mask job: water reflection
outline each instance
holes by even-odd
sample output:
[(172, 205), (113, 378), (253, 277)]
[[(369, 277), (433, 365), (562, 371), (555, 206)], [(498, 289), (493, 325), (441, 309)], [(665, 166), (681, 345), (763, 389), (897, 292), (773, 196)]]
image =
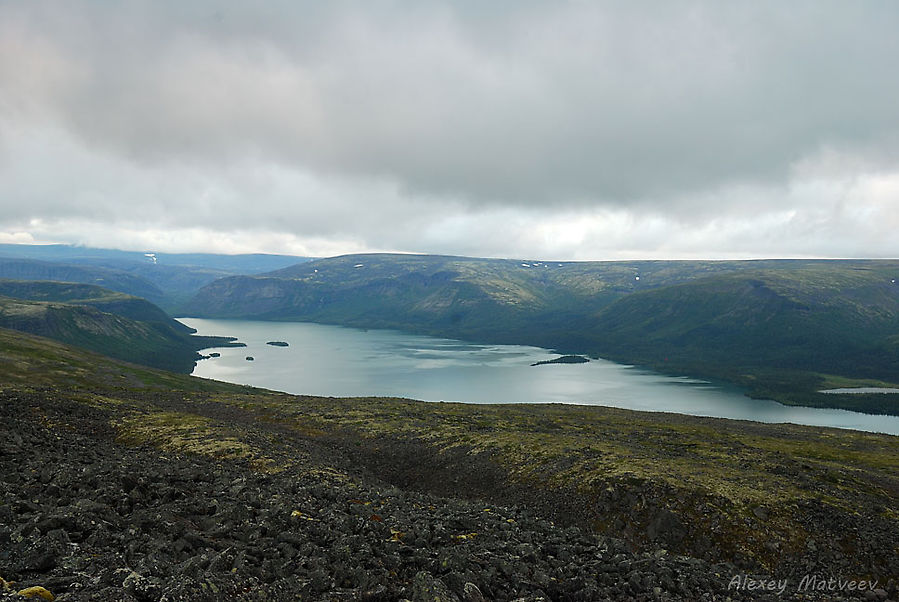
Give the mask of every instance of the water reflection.
[[(738, 389), (686, 377), (672, 377), (603, 360), (580, 364), (555, 364), (532, 367), (532, 363), (553, 358), (557, 355), (541, 348), (509, 345), (478, 345), (445, 339), (380, 330), (362, 330), (317, 324), (195, 319), (186, 317), (180, 320), (201, 334), (237, 336), (248, 348), (218, 349), (222, 357), (198, 362), (194, 375), (300, 394), (335, 396), (398, 396), (433, 401), (459, 401), (471, 403), (532, 403), (561, 402), (771, 422), (788, 422), (899, 434), (899, 417), (873, 416), (846, 411), (785, 406), (772, 401), (747, 399)], [(289, 341), (290, 347), (276, 347), (264, 344), (271, 340)], [(256, 357), (253, 363), (244, 360), (248, 354)]]

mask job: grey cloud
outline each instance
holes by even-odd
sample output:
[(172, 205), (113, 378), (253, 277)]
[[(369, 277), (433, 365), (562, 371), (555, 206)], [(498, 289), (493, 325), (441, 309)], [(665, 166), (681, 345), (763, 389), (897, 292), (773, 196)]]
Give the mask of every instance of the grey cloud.
[[(791, 164), (825, 146), (896, 149), (898, 80), (892, 75), (899, 58), (899, 9), (893, 3), (796, 2), (786, 8), (780, 3), (511, 3), (486, 11), (477, 3), (340, 3), (290, 2), (265, 4), (144, 2), (122, 4), (75, 2), (63, 6), (32, 3), (4, 6), (4, 15), (39, 42), (35, 51), (56, 52), (74, 73), (31, 89), (85, 142), (140, 161), (228, 161), (252, 152), (286, 165), (337, 174), (392, 178), (412, 193), (455, 195), (475, 204), (585, 204), (669, 200), (669, 195), (736, 183), (786, 181)], [(5, 80), (17, 66), (6, 64)]]
[(637, 256), (898, 254), (887, 225), (899, 200), (895, 171), (899, 154), (899, 77), (899, 6), (890, 1), (848, 2), (540, 2), (411, 1), (333, 2), (73, 2), (0, 2), (0, 238), (75, 236), (99, 245), (105, 227), (123, 229), (109, 241), (137, 239), (168, 244), (216, 245), (216, 232), (242, 250), (259, 240), (259, 250), (280, 251), (274, 244), (326, 255), (335, 248), (578, 258)]

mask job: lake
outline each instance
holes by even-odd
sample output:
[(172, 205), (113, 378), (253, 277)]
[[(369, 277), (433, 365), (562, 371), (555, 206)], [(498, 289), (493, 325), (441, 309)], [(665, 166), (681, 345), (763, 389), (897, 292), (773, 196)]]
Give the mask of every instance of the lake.
[[(784, 406), (773, 401), (748, 399), (737, 388), (684, 377), (673, 377), (604, 360), (595, 360), (582, 364), (555, 364), (536, 366), (530, 364), (559, 357), (546, 349), (514, 345), (485, 345), (387, 330), (367, 330), (309, 323), (179, 318), (202, 335), (235, 336), (248, 347), (214, 349), (222, 356), (200, 361), (193, 372), (196, 376), (292, 393), (325, 396), (377, 396), (404, 397), (429, 401), (457, 401), (471, 403), (564, 403), (610, 406), (635, 410), (672, 412), (693, 415), (847, 428), (899, 435), (899, 417), (869, 415), (841, 410)], [(268, 346), (267, 341), (286, 341), (287, 347)]]

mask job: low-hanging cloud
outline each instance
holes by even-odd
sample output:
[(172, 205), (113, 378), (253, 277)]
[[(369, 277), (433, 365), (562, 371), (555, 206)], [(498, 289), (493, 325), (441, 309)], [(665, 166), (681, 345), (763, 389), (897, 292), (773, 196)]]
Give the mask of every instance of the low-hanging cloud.
[[(133, 2), (121, 4), (75, 1), (63, 4), (38, 2), (0, 4), (0, 229), (11, 236), (39, 229), (29, 223), (82, 225), (95, 244), (104, 224), (139, 224), (194, 232), (195, 244), (207, 244), (219, 233), (242, 231), (242, 246), (256, 232), (265, 251), (274, 243), (303, 249), (303, 241), (342, 241), (337, 248), (578, 257), (630, 255), (897, 254), (881, 220), (899, 201), (893, 182), (899, 151), (898, 9), (893, 2), (687, 3), (475, 2), (274, 2), (257, 5), (233, 2)], [(830, 248), (837, 230), (849, 238)], [(483, 236), (489, 226), (504, 234)]]

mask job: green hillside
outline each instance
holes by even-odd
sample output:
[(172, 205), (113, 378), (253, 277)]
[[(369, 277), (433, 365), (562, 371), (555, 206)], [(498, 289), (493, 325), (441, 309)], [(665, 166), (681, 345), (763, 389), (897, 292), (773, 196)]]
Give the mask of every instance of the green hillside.
[(91, 285), (49, 282), (0, 281), (0, 326), (50, 338), (122, 360), (177, 372), (190, 373), (198, 356), (197, 349), (229, 344), (229, 338), (191, 336), (193, 330), (170, 318), (160, 309), (147, 301)]
[(656, 361), (664, 357), (675, 360), (693, 357), (701, 361), (714, 361), (723, 354), (740, 357), (749, 365), (765, 365), (775, 361), (784, 368), (825, 371), (839, 369), (856, 376), (872, 377), (899, 369), (894, 353), (898, 348), (889, 336), (899, 333), (899, 286), (890, 283), (890, 270), (871, 268), (828, 268), (797, 269), (779, 273), (759, 272), (713, 277), (627, 296), (600, 313), (592, 326), (602, 336), (599, 344), (604, 349)]
[(314, 261), (261, 275), (223, 278), (203, 288), (184, 309), (185, 314), (208, 317), (249, 318), (277, 320), (307, 320), (373, 328), (382, 327), (486, 341), (520, 342), (556, 347), (584, 347), (587, 343), (579, 322), (619, 298), (636, 291), (676, 283), (710, 274), (739, 270), (748, 267), (736, 262), (556, 262), (388, 254), (348, 255)]
[(312, 321), (368, 328), (386, 328), (486, 342), (532, 344), (566, 352), (585, 353), (697, 376), (724, 379), (749, 387), (752, 394), (794, 403), (893, 413), (899, 411), (894, 395), (825, 395), (815, 392), (838, 377), (899, 383), (899, 287), (893, 282), (899, 274), (899, 262), (802, 260), (720, 261), (556, 262), (378, 254), (345, 256), (306, 263), (267, 274), (220, 279), (203, 288), (185, 308), (187, 314), (203, 317)]
[(9, 280), (0, 280), (0, 296), (36, 301), (50, 301), (91, 306), (101, 311), (140, 321), (167, 324), (174, 330), (189, 333), (193, 331), (189, 328), (173, 319), (157, 306), (144, 299), (123, 293), (110, 290), (96, 285), (47, 281)]
[(827, 386), (827, 375), (899, 383), (899, 285), (893, 282), (896, 270), (894, 263), (862, 265), (816, 265), (775, 272), (757, 271), (735, 275), (718, 276), (626, 296), (599, 313), (589, 329), (597, 334), (596, 351), (607, 356), (671, 371), (683, 371), (733, 380), (752, 388), (753, 394), (811, 405), (831, 406), (838, 400), (843, 408), (893, 413), (899, 412), (899, 399), (894, 395), (822, 395), (815, 392)]

